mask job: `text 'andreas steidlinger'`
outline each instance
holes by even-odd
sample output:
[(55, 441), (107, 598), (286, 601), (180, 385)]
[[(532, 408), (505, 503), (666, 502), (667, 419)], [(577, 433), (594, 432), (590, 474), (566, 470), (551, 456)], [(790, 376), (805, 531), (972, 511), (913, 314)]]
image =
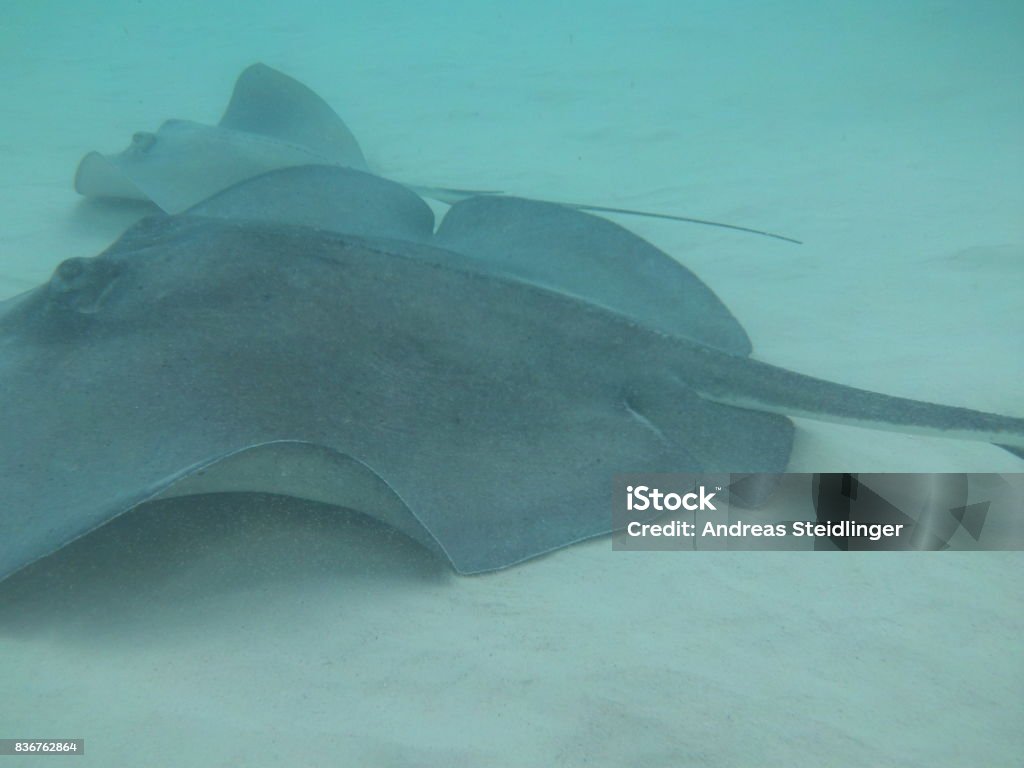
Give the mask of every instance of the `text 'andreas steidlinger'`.
[[(708, 521), (701, 527), (699, 536), (706, 537), (782, 537), (791, 535), (795, 537), (838, 537), (867, 538), (873, 541), (901, 536), (905, 524), (865, 524), (848, 521), (819, 523), (798, 521), (790, 523), (762, 524), (750, 524), (737, 521), (730, 524), (715, 523)], [(626, 532), (631, 537), (692, 537), (697, 535), (697, 524), (683, 521), (671, 521), (660, 524), (641, 523), (635, 521), (628, 524)]]

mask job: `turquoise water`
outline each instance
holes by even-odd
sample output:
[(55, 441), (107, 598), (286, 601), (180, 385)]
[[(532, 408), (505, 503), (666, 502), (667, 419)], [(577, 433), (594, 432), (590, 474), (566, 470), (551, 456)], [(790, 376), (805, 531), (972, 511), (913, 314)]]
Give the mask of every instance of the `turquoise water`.
[[(750, 332), (758, 358), (845, 383), (925, 400), (1021, 414), (1024, 211), (1024, 13), (1016, 3), (570, 3), (260, 3), (10, 3), (0, 24), (0, 148), (5, 172), (0, 187), (0, 298), (39, 284), (65, 258), (99, 253), (138, 213), (85, 206), (70, 186), (75, 167), (87, 151), (120, 152), (135, 131), (153, 131), (168, 117), (217, 122), (240, 70), (260, 60), (307, 83), (344, 117), (377, 171), (402, 180), (676, 213), (783, 232), (803, 240), (803, 246), (663, 221), (619, 220), (689, 266), (720, 295)], [(677, 555), (613, 552), (603, 539), (494, 576), (460, 580), (372, 531), (348, 529), (320, 512), (238, 500), (211, 508), (172, 535), (155, 526), (99, 540), (91, 560), (57, 562), (19, 593), (19, 612), (4, 610), (0, 632), (0, 737), (86, 738), (86, 763), (101, 765), (776, 765), (1011, 766), (1019, 762), (1024, 666), (1019, 648), (1021, 562), (1018, 553), (836, 558), (784, 553)], [(792, 470), (1021, 471), (1024, 463), (990, 446), (800, 422)]]

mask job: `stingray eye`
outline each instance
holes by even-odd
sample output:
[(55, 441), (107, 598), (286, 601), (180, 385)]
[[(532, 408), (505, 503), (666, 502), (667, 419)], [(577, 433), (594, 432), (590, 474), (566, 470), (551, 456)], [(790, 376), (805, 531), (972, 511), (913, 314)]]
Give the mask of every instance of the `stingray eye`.
[(59, 264), (55, 271), (54, 279), (65, 283), (69, 283), (78, 279), (86, 269), (86, 264), (88, 260), (83, 258), (70, 258)]
[(119, 266), (109, 261), (89, 258), (71, 258), (61, 263), (56, 269), (49, 283), (49, 292), (52, 300), (74, 311), (82, 313), (94, 313), (99, 309), (103, 299), (111, 289), (120, 270)]
[(131, 149), (135, 152), (141, 154), (148, 152), (153, 147), (156, 142), (157, 138), (154, 133), (144, 132), (138, 132), (133, 135)]

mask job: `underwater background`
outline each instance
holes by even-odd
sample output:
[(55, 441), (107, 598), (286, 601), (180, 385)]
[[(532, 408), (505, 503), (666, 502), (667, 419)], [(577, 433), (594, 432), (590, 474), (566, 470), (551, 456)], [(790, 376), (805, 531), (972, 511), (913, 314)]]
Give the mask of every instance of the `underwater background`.
[[(0, 19), (0, 159), (0, 299), (39, 284), (64, 258), (95, 255), (121, 233), (131, 216), (81, 201), (70, 183), (86, 151), (120, 152), (134, 131), (153, 130), (171, 116), (216, 123), (240, 70), (259, 60), (308, 84), (345, 119), (377, 171), (408, 181), (697, 216), (785, 233), (803, 246), (662, 220), (619, 220), (683, 262), (716, 291), (751, 334), (757, 358), (823, 378), (892, 394), (1016, 415), (1024, 412), (1024, 7), (1017, 2), (447, 2), (66, 2), (9, 0)], [(644, 766), (1016, 766), (1024, 752), (1023, 560), (1020, 553), (867, 554), (614, 552), (603, 538), (497, 574), (464, 579), (372, 526), (339, 519), (328, 510), (263, 498), (229, 497), (198, 510), (169, 503), (159, 511), (182, 522), (170, 531), (154, 514), (95, 535), (84, 553), (43, 564), (30, 583), (0, 585), (0, 737), (86, 738), (87, 753), (76, 765)], [(991, 446), (799, 421), (792, 471), (1022, 472), (1024, 462)]]

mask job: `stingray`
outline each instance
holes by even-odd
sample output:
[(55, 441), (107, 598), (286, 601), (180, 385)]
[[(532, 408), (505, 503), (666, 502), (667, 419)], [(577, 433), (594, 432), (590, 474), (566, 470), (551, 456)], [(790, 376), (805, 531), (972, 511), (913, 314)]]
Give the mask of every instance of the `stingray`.
[[(596, 279), (582, 288), (559, 273), (516, 275), (548, 261), (532, 251), (547, 238), (559, 237), (569, 258), (602, 261), (569, 246), (585, 242), (592, 217), (542, 227), (533, 201), (468, 200), (453, 208), (435, 234), (421, 204), (404, 189), (391, 196), (377, 178), (352, 169), (339, 188), (353, 187), (350, 205), (290, 212), (282, 187), (259, 179), (212, 198), (183, 215), (146, 218), (98, 257), (68, 259), (42, 286), (0, 304), (0, 396), (4, 425), (0, 445), (0, 477), (6, 500), (0, 515), (0, 579), (149, 500), (174, 495), (244, 490), (290, 495), (356, 510), (393, 526), (468, 574), (496, 570), (610, 531), (609, 487), (613, 474), (628, 472), (783, 473), (790, 457), (793, 415), (990, 442), (1018, 449), (1024, 445), (1024, 419), (897, 398), (814, 379), (749, 358), (746, 336), (728, 311), (696, 280), (676, 300), (698, 295), (703, 311), (660, 321), (637, 317), (637, 296)], [(281, 220), (269, 220), (259, 201), (276, 187)], [(370, 193), (364, 184), (377, 186), (377, 202), (359, 212)], [(585, 215), (558, 208), (550, 220)], [(305, 183), (325, 172), (307, 168)], [(651, 254), (638, 267), (661, 263)], [(578, 224), (578, 242), (565, 233)]]
[[(80, 163), (75, 176), (75, 189), (86, 197), (147, 200), (169, 213), (179, 213), (236, 183), (271, 170), (303, 165), (330, 165), (370, 172), (365, 156), (350, 129), (322, 98), (300, 82), (263, 64), (253, 64), (240, 74), (223, 117), (216, 126), (178, 119), (166, 120), (156, 133), (136, 132), (128, 148), (117, 154), (88, 153)], [(730, 229), (797, 243), (795, 239), (754, 228), (683, 216), (580, 203), (560, 203), (574, 209), (668, 219)], [(471, 197), (498, 193), (408, 184), (412, 190), (449, 204)]]

